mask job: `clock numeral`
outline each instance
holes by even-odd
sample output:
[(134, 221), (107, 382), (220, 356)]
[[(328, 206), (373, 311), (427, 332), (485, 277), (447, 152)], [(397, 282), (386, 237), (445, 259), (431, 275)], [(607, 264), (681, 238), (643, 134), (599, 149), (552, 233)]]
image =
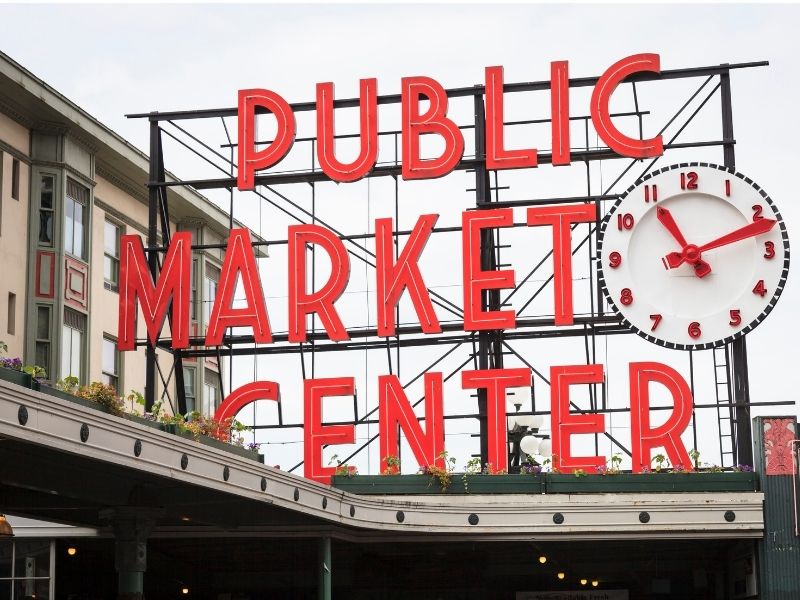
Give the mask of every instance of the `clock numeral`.
[(681, 189), (686, 190), (694, 190), (698, 188), (698, 174), (693, 171), (688, 172), (680, 174), (680, 181)]
[(660, 314), (652, 314), (648, 317), (653, 320), (653, 324), (651, 328), (651, 331), (655, 331), (660, 323), (662, 319), (662, 315)]
[(699, 322), (691, 322), (688, 328), (688, 333), (690, 337), (694, 339), (698, 339), (702, 334)]
[(623, 214), (619, 214), (617, 219), (618, 223), (618, 229), (621, 230), (625, 229), (630, 231), (633, 227), (635, 222), (633, 215), (630, 213)]
[(633, 297), (632, 292), (630, 288), (622, 288), (620, 298), (620, 303), (626, 306), (633, 304)]
[(729, 325), (733, 327), (740, 325), (742, 321), (741, 315), (741, 311), (738, 309), (730, 309), (730, 318)]
[(650, 185), (644, 185), (644, 198), (646, 203), (650, 203), (651, 198), (654, 203), (658, 201), (658, 190), (657, 185), (654, 184)]
[(762, 297), (766, 296), (767, 290), (764, 284), (764, 280), (762, 279), (757, 282), (757, 283), (753, 289), (753, 293), (759, 295)]
[(753, 222), (759, 221), (765, 218), (762, 215), (763, 207), (760, 205), (754, 205), (750, 208), (752, 208), (753, 212), (754, 213), (752, 218)]
[(765, 252), (763, 256), (767, 260), (774, 258), (775, 254), (774, 243), (771, 241), (765, 241)]
[(622, 258), (620, 253), (616, 251), (610, 253), (609, 258), (609, 266), (612, 268), (618, 268), (622, 262)]
[(725, 193), (727, 197), (731, 197), (731, 183), (729, 179), (725, 179)]

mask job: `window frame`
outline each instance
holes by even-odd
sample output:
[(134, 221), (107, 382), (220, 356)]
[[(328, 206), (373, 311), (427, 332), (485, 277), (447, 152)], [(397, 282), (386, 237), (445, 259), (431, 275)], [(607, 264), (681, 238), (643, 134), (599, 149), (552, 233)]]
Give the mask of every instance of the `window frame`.
[[(84, 377), (87, 366), (85, 358), (87, 341), (88, 318), (85, 314), (65, 306), (61, 332), (61, 352), (60, 371), (61, 379), (71, 376), (77, 377), (83, 383)], [(74, 334), (80, 334), (79, 345), (77, 353), (79, 374), (72, 373), (72, 367), (73, 361), (70, 359), (70, 373), (64, 373), (65, 357), (64, 347), (66, 335), (69, 333), (70, 339), (69, 357), (74, 358)], [(73, 312), (78, 316), (77, 318), (83, 320), (83, 330), (68, 324), (66, 316), (69, 312)]]
[[(91, 193), (90, 189), (73, 178), (67, 176), (67, 183), (64, 195), (64, 239), (62, 245), (65, 253), (75, 258), (84, 262), (88, 261), (88, 240), (90, 228), (88, 223), (90, 198)], [(81, 217), (81, 224), (82, 235), (81, 235), (79, 252), (75, 252), (75, 225), (76, 221), (74, 216), (78, 212), (72, 207), (80, 207)], [(87, 192), (85, 202), (77, 198), (70, 194), (70, 183)], [(72, 221), (71, 236), (68, 235), (69, 228), (68, 225), (70, 217)], [(71, 216), (68, 210), (73, 208)]]
[[(103, 242), (103, 248), (104, 252), (103, 261), (103, 267), (104, 287), (109, 290), (114, 292), (118, 292), (119, 286), (119, 275), (120, 245), (121, 237), (125, 232), (124, 225), (107, 217), (104, 219)], [(115, 251), (117, 255), (112, 255), (108, 253), (108, 249), (106, 236), (107, 232), (106, 229), (109, 225), (116, 229)], [(110, 260), (112, 265), (116, 264), (116, 273), (112, 267), (112, 274), (115, 279), (110, 279), (106, 278), (106, 261)]]
[[(101, 381), (106, 384), (114, 387), (118, 394), (122, 395), (122, 356), (117, 347), (117, 338), (109, 334), (104, 332), (102, 337), (101, 354)], [(111, 343), (113, 348), (114, 362), (114, 371), (116, 372), (111, 373), (106, 370), (105, 357), (105, 347), (106, 343)], [(107, 378), (115, 382), (106, 381)]]
[(11, 184), (11, 198), (15, 200), (19, 201), (20, 167), (20, 161), (17, 157), (12, 157)]

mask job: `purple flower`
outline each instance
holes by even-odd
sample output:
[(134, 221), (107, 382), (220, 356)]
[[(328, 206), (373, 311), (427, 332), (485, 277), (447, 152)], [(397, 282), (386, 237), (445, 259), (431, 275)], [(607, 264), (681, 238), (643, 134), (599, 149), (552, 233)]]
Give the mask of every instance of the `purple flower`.
[(247, 449), (251, 451), (256, 452), (260, 449), (260, 443), (253, 442), (246, 445)]
[(20, 371), (22, 370), (22, 362), (20, 358), (16, 357), (14, 358), (4, 358), (0, 359), (0, 366), (9, 369)]
[(604, 475), (607, 473), (607, 469), (606, 465), (599, 465), (595, 467), (595, 468), (598, 474)]

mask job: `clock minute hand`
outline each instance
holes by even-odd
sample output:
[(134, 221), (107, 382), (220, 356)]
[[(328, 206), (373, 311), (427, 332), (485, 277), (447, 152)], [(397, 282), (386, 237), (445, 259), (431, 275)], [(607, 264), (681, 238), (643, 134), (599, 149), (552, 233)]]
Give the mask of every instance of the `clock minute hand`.
[(700, 253), (713, 249), (730, 244), (752, 237), (766, 233), (771, 230), (778, 221), (764, 218), (756, 221), (705, 244), (698, 249)]

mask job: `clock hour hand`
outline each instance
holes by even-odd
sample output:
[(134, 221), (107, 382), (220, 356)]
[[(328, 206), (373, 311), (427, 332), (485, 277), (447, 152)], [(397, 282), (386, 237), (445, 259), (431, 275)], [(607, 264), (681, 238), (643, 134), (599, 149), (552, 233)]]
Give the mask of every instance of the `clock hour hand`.
[(696, 246), (688, 244), (669, 210), (662, 207), (657, 207), (656, 214), (658, 219), (681, 246), (682, 251), (669, 253), (664, 260), (664, 263), (667, 268), (676, 268), (686, 261), (692, 263), (697, 276), (701, 278), (711, 273), (711, 268), (709, 264), (701, 259)]
[(668, 209), (659, 206), (656, 211), (657, 218), (664, 226), (681, 246), (681, 248), (686, 247), (688, 244), (685, 238), (680, 230), (671, 213)]

